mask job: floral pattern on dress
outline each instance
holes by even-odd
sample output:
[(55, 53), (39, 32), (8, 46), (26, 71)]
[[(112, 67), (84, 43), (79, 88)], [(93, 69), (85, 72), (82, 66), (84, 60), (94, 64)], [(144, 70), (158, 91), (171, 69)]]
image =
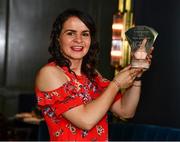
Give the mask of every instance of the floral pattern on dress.
[(88, 131), (86, 130), (82, 130), (82, 136), (83, 138), (88, 135)]
[(63, 132), (63, 129), (60, 128), (59, 130), (55, 131), (54, 136), (57, 137), (58, 137), (63, 134), (64, 130)]
[(70, 123), (69, 122), (66, 126), (70, 131), (74, 136), (76, 133), (76, 127), (74, 126)]
[(98, 135), (100, 135), (101, 137), (102, 133), (104, 133), (104, 129), (103, 126), (97, 125), (96, 128)]
[[(63, 68), (65, 74), (71, 79), (60, 87), (54, 90), (50, 91), (41, 91), (36, 88), (36, 92), (38, 103), (39, 108), (42, 110), (45, 120), (50, 131), (49, 130), (50, 136), (50, 140), (53, 141), (57, 140), (60, 141), (90, 141), (88, 140), (95, 141), (107, 141), (108, 135), (108, 128), (107, 115), (106, 115), (90, 130), (89, 131), (81, 129), (75, 126), (69, 121), (65, 118), (64, 118), (62, 114), (70, 109), (83, 104), (86, 104), (97, 98), (108, 84), (107, 80), (98, 75), (95, 79), (95, 83), (93, 83), (84, 75), (80, 76), (76, 76), (68, 71), (67, 67), (62, 67), (62, 70)], [(52, 63), (48, 65), (54, 65)]]

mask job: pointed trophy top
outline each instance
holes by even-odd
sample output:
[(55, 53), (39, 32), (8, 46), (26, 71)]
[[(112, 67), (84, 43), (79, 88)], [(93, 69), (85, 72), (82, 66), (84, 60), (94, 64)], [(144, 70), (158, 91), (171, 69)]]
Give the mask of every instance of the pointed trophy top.
[(132, 49), (132, 51), (136, 51), (140, 46), (144, 38), (145, 39), (146, 37), (147, 41), (146, 44), (145, 48), (146, 46), (146, 51), (148, 52), (149, 50), (153, 45), (158, 35), (158, 33), (152, 28), (147, 26), (143, 26), (139, 25), (141, 26), (136, 26), (129, 29), (125, 32), (126, 37)]

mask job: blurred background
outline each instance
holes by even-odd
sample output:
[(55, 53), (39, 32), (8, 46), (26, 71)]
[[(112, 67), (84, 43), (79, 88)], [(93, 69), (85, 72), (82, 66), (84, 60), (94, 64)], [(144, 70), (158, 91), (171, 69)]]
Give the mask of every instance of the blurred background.
[[(49, 40), (52, 24), (58, 14), (68, 8), (76, 8), (89, 13), (96, 22), (98, 31), (98, 38), (101, 50), (99, 56), (100, 62), (98, 66), (99, 71), (108, 79), (112, 79), (114, 75), (114, 69), (110, 64), (110, 55), (112, 35), (112, 22), (113, 14), (117, 12), (118, 8), (118, 0), (0, 0), (0, 107), (1, 119), (5, 122), (8, 120), (13, 120), (16, 114), (22, 112), (30, 112), (35, 109), (36, 101), (34, 91), (34, 83), (35, 75), (40, 68), (45, 64), (46, 64), (49, 57), (48, 50)], [(180, 128), (180, 60), (180, 40), (179, 36), (180, 30), (180, 0), (174, 0), (168, 1), (166, 0), (133, 0), (133, 9), (135, 25), (146, 25), (154, 28), (159, 34), (155, 43), (151, 68), (144, 74), (143, 79), (142, 93), (139, 105), (135, 117), (131, 121), (134, 123), (141, 123)], [(2, 122), (1, 127), (5, 128)]]

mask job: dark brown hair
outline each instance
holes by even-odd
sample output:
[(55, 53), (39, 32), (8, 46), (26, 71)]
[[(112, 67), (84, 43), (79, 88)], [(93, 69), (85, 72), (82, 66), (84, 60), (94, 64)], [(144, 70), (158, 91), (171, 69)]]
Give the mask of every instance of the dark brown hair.
[(77, 17), (87, 26), (90, 31), (91, 41), (90, 47), (88, 52), (84, 57), (83, 59), (81, 71), (92, 81), (97, 74), (95, 70), (96, 65), (97, 61), (97, 54), (99, 50), (98, 41), (97, 43), (96, 36), (96, 28), (94, 20), (86, 13), (75, 9), (67, 9), (58, 16), (55, 21), (53, 25), (52, 31), (51, 33), (50, 40), (49, 53), (53, 56), (49, 59), (50, 63), (51, 61), (55, 61), (57, 65), (62, 66), (64, 66), (68, 67), (69, 71), (73, 72), (72, 71), (70, 68), (71, 64), (71, 62), (65, 57), (63, 55), (60, 51), (60, 47), (58, 39), (62, 29), (63, 25), (67, 19), (73, 16)]

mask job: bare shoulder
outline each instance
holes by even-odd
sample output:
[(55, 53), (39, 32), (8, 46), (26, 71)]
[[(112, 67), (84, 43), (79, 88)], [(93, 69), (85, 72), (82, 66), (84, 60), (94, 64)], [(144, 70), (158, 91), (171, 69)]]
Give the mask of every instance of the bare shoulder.
[(42, 67), (39, 71), (36, 76), (35, 85), (38, 88), (43, 91), (48, 91), (56, 89), (63, 85), (64, 83), (68, 81), (68, 78), (67, 77), (60, 67), (54, 66), (46, 66)]

